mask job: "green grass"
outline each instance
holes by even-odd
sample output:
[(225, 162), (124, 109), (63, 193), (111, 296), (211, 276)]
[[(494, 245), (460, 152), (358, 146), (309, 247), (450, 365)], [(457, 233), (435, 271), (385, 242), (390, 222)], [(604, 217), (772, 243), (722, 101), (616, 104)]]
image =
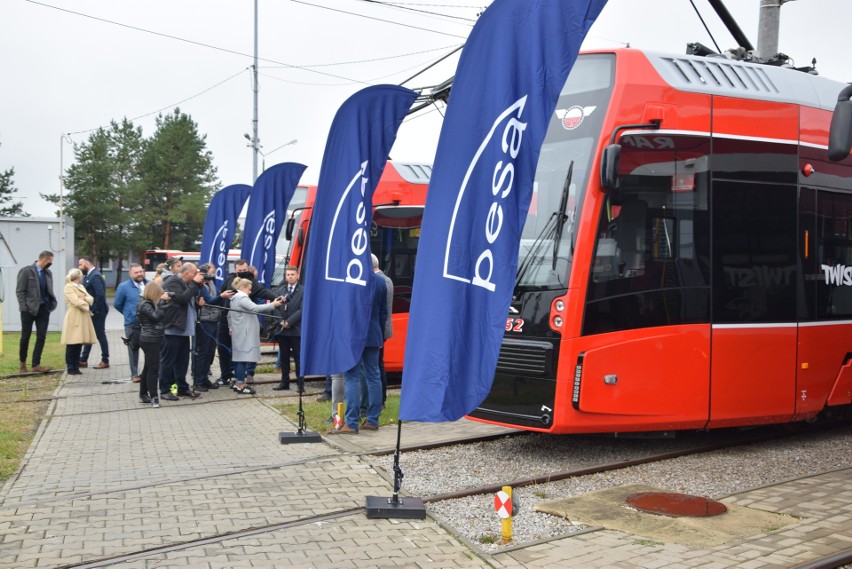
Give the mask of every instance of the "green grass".
[[(19, 354), (20, 332), (7, 332), (2, 334), (3, 344), (3, 352), (0, 356), (0, 378), (19, 373)], [(65, 366), (65, 346), (60, 343), (61, 334), (57, 332), (48, 332), (42, 357), (41, 365), (52, 369), (62, 370)], [(28, 358), (26, 364), (29, 369), (32, 362), (32, 353), (36, 339), (34, 329), (29, 344)]]
[[(323, 422), (331, 416), (331, 402), (316, 402), (314, 397), (303, 399), (303, 408), (308, 429), (326, 435), (334, 426)], [(399, 393), (387, 393), (386, 408), (381, 411), (379, 426), (395, 425), (399, 412)], [(298, 402), (296, 398), (291, 402), (273, 405), (294, 422), (298, 422)]]
[(61, 374), (39, 374), (14, 378), (6, 378), (0, 381), (0, 484), (6, 481), (17, 469), (28, 448), (49, 404), (49, 400), (59, 381)]

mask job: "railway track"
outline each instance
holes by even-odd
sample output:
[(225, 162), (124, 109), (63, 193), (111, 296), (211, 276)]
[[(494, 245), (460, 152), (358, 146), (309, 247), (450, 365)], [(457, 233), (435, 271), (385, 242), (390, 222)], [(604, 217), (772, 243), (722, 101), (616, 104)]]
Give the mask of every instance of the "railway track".
[[(494, 492), (504, 486), (519, 488), (532, 485), (538, 485), (619, 470), (747, 445), (751, 445), (784, 439), (790, 435), (778, 429), (761, 429), (741, 437), (697, 445), (672, 451), (654, 453), (627, 460), (619, 460), (587, 467), (551, 471), (543, 474), (461, 489), (453, 491), (423, 496), (424, 503), (431, 504)], [(103, 567), (178, 551), (188, 550), (206, 545), (326, 522), (364, 514), (365, 507), (345, 508), (278, 523), (249, 527), (235, 531), (219, 533), (181, 542), (140, 549), (63, 566), (69, 568)], [(431, 445), (410, 446), (403, 449), (403, 469), (405, 465), (405, 453), (424, 452), (464, 444), (484, 444), (490, 437), (483, 437), (472, 443), (469, 439), (448, 441)], [(837, 554), (799, 566), (817, 569), (839, 567), (852, 561), (852, 551), (841, 554)], [(810, 428), (808, 432), (815, 433), (847, 426), (847, 421), (840, 425), (834, 424)], [(370, 460), (385, 455), (387, 451), (352, 453)], [(333, 460), (333, 455), (325, 455), (298, 462), (324, 461)], [(203, 477), (207, 479), (238, 474), (232, 471)], [(284, 468), (290, 463), (252, 469)], [(50, 500), (54, 502), (73, 497), (58, 497)], [(104, 491), (99, 494), (124, 491), (123, 489)], [(175, 481), (168, 481), (146, 486), (152, 487)], [(600, 439), (603, 443), (613, 439)], [(183, 481), (192, 481), (197, 479), (187, 478)]]

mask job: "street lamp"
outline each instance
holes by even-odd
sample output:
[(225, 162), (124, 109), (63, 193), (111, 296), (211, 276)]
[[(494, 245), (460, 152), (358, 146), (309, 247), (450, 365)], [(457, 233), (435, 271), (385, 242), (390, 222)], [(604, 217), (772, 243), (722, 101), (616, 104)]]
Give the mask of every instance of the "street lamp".
[(60, 184), (59, 201), (59, 235), (60, 240), (59, 251), (64, 253), (65, 245), (65, 224), (64, 201), (64, 142), (74, 145), (68, 134), (61, 134), (60, 139), (60, 167), (59, 180)]
[(258, 153), (262, 156), (262, 166), (261, 171), (265, 171), (265, 157), (279, 150), (284, 147), (296, 144), (299, 141), (296, 139), (291, 140), (277, 147), (270, 151), (265, 153), (261, 150), (262, 146), (258, 142), (255, 146), (253, 139), (248, 134), (244, 134), (244, 136), (249, 142), (246, 147), (252, 148)]

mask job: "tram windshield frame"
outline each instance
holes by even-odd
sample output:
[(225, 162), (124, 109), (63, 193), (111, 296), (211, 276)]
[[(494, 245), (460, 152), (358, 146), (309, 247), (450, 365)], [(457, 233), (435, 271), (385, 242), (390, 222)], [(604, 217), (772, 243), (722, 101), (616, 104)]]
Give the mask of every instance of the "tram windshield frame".
[[(565, 289), (570, 275), (579, 217), (589, 181), (596, 179), (591, 170), (603, 122), (612, 95), (615, 66), (615, 54), (588, 54), (579, 56), (563, 88), (539, 155), (529, 212), (521, 235), (516, 291), (531, 290)], [(565, 187), (570, 169), (571, 173), (570, 185)], [(563, 201), (564, 190), (569, 193)], [(564, 211), (559, 211), (564, 203)]]

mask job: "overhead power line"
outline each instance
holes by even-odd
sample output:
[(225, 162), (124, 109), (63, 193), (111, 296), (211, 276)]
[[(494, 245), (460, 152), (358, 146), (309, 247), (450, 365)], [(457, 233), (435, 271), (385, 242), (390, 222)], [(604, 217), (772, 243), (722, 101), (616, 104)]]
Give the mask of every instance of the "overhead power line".
[[(297, 67), (304, 68), (326, 67), (377, 62), (395, 59), (439, 51), (458, 46), (446, 46), (444, 47), (405, 53), (397, 55), (376, 58), (321, 64), (301, 64)], [(262, 66), (259, 68), (277, 68), (277, 66)]]
[(475, 23), (476, 19), (439, 13), (434, 11), (415, 8), (402, 3), (391, 2), (379, 0), (354, 0), (356, 1), (393, 8), (400, 10), (404, 10), (427, 15), (464, 21), (464, 22)]
[[(26, 0), (27, 2), (44, 7), (105, 23), (174, 40), (231, 54), (254, 59), (253, 55), (230, 49), (192, 40), (185, 38), (151, 30), (75, 11), (34, 0)], [(309, 72), (327, 76), (355, 83), (367, 84), (363, 81), (313, 69), (305, 68), (266, 58), (257, 58), (261, 61), (272, 63), (284, 67), (303, 70)]]
[(441, 31), (403, 23), (358, 13), (334, 8), (301, 0), (289, 0), (292, 2), (326, 10), (358, 17), (380, 22), (387, 23), (412, 29), (434, 33), (447, 36), (466, 40), (468, 36), (462, 36)]
[[(189, 97), (183, 99), (177, 102), (163, 107), (157, 110), (140, 115), (129, 119), (130, 121), (134, 121), (154, 115), (166, 110), (173, 108), (207, 93), (208, 92), (237, 77), (250, 69), (247, 67), (232, 75)], [(103, 128), (100, 126), (95, 128), (67, 133), (68, 135), (85, 134), (98, 130), (98, 128)]]

